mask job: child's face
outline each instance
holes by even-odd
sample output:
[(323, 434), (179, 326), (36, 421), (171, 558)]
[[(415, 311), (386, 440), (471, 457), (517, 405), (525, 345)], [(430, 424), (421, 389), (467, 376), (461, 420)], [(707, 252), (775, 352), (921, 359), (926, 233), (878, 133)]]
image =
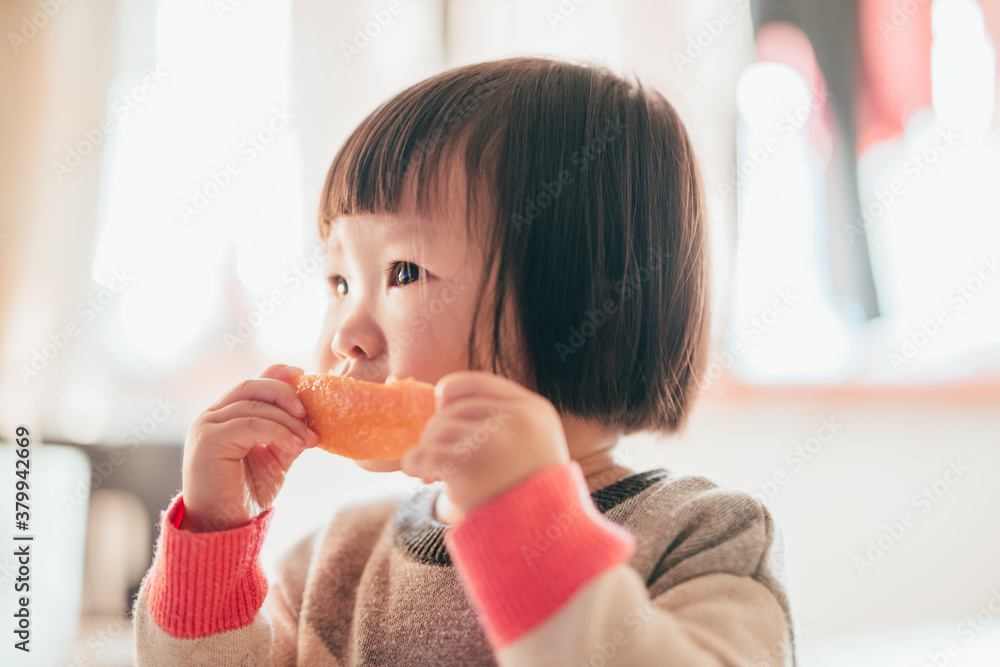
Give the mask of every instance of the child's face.
[[(433, 383), (450, 372), (468, 369), (468, 340), (483, 263), (481, 253), (465, 235), (464, 194), (454, 176), (448, 186), (453, 194), (444, 217), (428, 220), (417, 218), (412, 187), (395, 215), (367, 215), (339, 218), (332, 223), (327, 241), (328, 258), (326, 269), (329, 286), (329, 302), (317, 351), (319, 371), (382, 383), (390, 375)], [(362, 464), (365, 469), (398, 470), (398, 463)], [(480, 323), (492, 321), (488, 309), (480, 314)], [(486, 349), (477, 340), (477, 350)]]

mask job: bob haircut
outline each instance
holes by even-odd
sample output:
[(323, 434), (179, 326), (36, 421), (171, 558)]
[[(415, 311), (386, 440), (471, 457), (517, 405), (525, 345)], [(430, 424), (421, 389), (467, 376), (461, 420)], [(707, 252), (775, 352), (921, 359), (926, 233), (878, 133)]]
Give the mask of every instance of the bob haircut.
[[(467, 212), (486, 211), (485, 217), (465, 216), (470, 238), (480, 238), (485, 268), (469, 339), (469, 368), (477, 368), (473, 351), (481, 306), (493, 310), (491, 371), (506, 368), (500, 334), (505, 298), (512, 299), (533, 388), (563, 413), (627, 432), (669, 433), (682, 427), (704, 370), (709, 326), (709, 271), (704, 191), (692, 144), (675, 110), (660, 93), (624, 79), (604, 67), (542, 58), (520, 57), (457, 67), (413, 85), (380, 105), (353, 131), (332, 162), (323, 190), (319, 217), (320, 237), (326, 241), (333, 218), (364, 214), (396, 214), (405, 179), (416, 176), (418, 214), (429, 217), (435, 208), (427, 183), (437, 184), (440, 168), (452, 156), (465, 160)], [(493, 303), (482, 303), (491, 275), (496, 279)], [(475, 219), (493, 221), (488, 225), (473, 225)]]

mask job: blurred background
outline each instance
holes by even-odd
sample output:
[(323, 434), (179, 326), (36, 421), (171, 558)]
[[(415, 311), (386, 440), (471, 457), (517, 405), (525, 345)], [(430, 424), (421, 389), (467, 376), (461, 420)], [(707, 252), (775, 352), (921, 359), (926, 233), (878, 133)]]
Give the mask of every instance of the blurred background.
[[(624, 439), (617, 455), (630, 466), (702, 474), (754, 493), (770, 507), (783, 531), (788, 578), (803, 667), (997, 666), (1000, 662), (1000, 188), (997, 46), (1000, 0), (539, 0), (383, 0), (352, 2), (309, 0), (1, 0), (0, 10), (0, 393), (0, 495), (8, 511), (0, 526), (0, 606), (4, 619), (14, 611), (14, 429), (23, 424), (31, 431), (32, 629), (30, 660), (4, 640), (2, 665), (132, 665), (131, 602), (151, 561), (160, 513), (180, 487), (182, 445), (190, 422), (232, 385), (278, 362), (310, 368), (326, 299), (315, 221), (321, 184), (338, 146), (374, 107), (402, 88), (454, 65), (518, 55), (545, 55), (602, 64), (657, 88), (677, 107), (694, 141), (709, 198), (714, 262), (713, 347), (701, 398), (685, 433), (665, 441), (639, 435)], [(282, 550), (345, 503), (415, 486), (403, 473), (371, 474), (323, 451), (305, 451), (279, 495), (263, 558), (270, 573)]]

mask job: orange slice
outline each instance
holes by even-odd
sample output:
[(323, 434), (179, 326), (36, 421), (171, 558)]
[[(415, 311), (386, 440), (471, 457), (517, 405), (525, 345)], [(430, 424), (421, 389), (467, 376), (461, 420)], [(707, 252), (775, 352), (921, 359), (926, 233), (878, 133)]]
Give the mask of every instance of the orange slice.
[(296, 379), (295, 388), (307, 412), (305, 421), (321, 438), (320, 448), (332, 453), (358, 460), (396, 460), (417, 443), (424, 426), (434, 411), (434, 385), (409, 378), (384, 384), (331, 375), (303, 375)]

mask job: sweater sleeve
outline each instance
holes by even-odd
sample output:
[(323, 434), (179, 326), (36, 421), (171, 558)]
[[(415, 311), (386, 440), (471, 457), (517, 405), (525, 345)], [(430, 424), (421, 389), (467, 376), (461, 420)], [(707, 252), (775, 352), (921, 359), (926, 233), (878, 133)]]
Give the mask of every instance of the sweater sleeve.
[[(635, 537), (600, 514), (592, 503), (579, 465), (573, 461), (544, 470), (475, 510), (447, 536), (449, 550), (483, 624), (500, 666), (659, 665), (713, 667), (754, 665), (778, 667), (795, 662), (790, 656), (791, 638), (783, 606), (764, 582), (753, 575), (767, 556), (770, 525), (761, 514), (737, 512), (733, 516), (746, 525), (719, 527), (710, 535), (693, 524), (665, 558), (649, 586), (627, 562), (635, 550)], [(704, 504), (696, 513), (704, 524), (721, 523), (716, 517), (708, 521)], [(728, 567), (726, 559), (746, 565)], [(760, 545), (759, 554), (747, 545)], [(685, 520), (684, 511), (676, 519)]]
[[(184, 509), (182, 497), (179, 493), (161, 515), (159, 538), (152, 566), (142, 583), (133, 610), (136, 665), (206, 665), (220, 667), (228, 665), (255, 666), (294, 664), (298, 610), (293, 601), (301, 601), (301, 592), (293, 588), (302, 581), (280, 579), (270, 591), (259, 557), (273, 510), (268, 509), (243, 527), (206, 533), (193, 533), (179, 529)], [(309, 548), (311, 543), (301, 542), (299, 547)]]

